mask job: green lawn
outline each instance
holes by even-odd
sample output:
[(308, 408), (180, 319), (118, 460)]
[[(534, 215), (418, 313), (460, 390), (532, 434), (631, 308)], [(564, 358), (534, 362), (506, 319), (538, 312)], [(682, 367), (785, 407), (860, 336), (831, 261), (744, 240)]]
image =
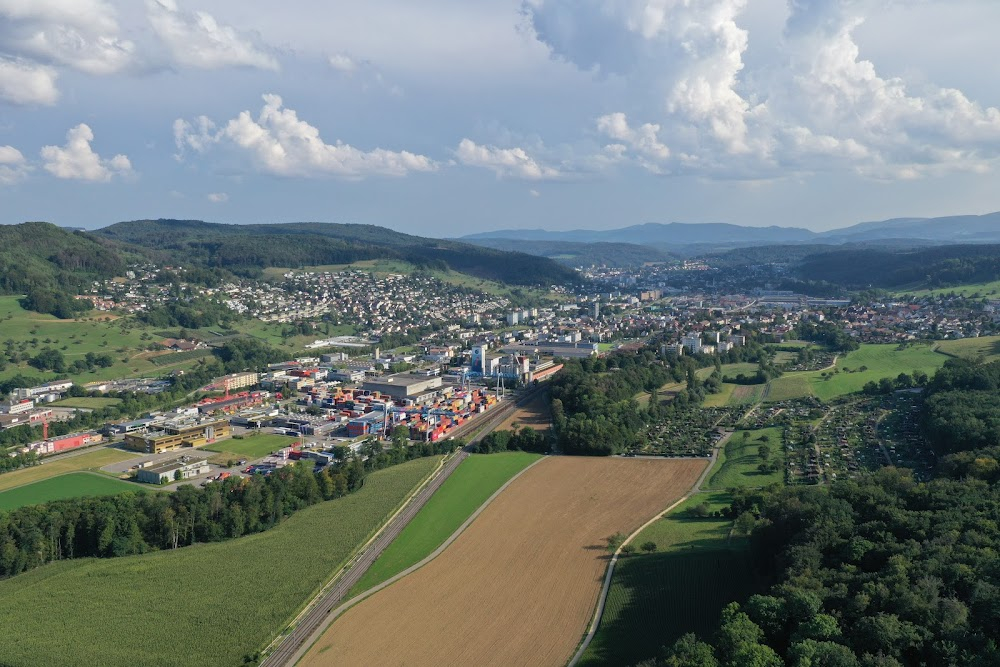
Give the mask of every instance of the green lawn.
[(272, 434), (258, 434), (239, 439), (232, 438), (201, 447), (201, 449), (209, 451), (230, 453), (238, 456), (250, 458), (261, 458), (273, 452), (300, 442), (301, 438)]
[(620, 558), (613, 576), (605, 610), (597, 634), (581, 660), (581, 665), (631, 665), (656, 656), (662, 647), (670, 644), (688, 631), (708, 636), (716, 629), (721, 609), (731, 601), (742, 601), (761, 588), (751, 569), (744, 539), (728, 539), (731, 521), (718, 518), (694, 518), (687, 513), (688, 509), (707, 502), (710, 512), (729, 506), (730, 498), (726, 492), (698, 493), (667, 515), (646, 528), (633, 542), (637, 547), (650, 540), (657, 545), (657, 552), (649, 554), (639, 551), (634, 555)]
[(126, 492), (143, 490), (138, 485), (84, 472), (76, 472), (63, 475), (36, 482), (0, 493), (0, 511), (57, 500), (69, 498), (114, 495)]
[(986, 337), (939, 341), (938, 350), (945, 355), (969, 359), (975, 359), (981, 356), (986, 361), (994, 361), (1000, 359), (1000, 336), (990, 336)]
[(540, 455), (521, 452), (509, 452), (485, 455), (472, 455), (459, 466), (388, 548), (384, 551), (350, 593), (356, 595), (390, 578), (426, 557), (439, 546), (500, 487), (516, 474), (538, 459)]
[[(758, 447), (766, 444), (770, 449), (770, 457), (783, 462), (782, 428), (767, 428), (748, 431), (738, 431), (731, 436), (724, 449), (720, 453), (716, 471), (709, 477), (705, 488), (714, 489), (727, 489), (737, 487), (758, 487), (782, 482), (784, 478), (784, 466), (779, 467), (777, 471), (769, 473), (762, 473), (757, 469), (761, 462), (758, 453)], [(760, 441), (761, 437), (768, 437), (768, 442)], [(744, 439), (744, 433), (749, 434)]]
[(58, 407), (80, 408), (87, 409), (98, 409), (112, 406), (116, 406), (121, 403), (121, 399), (108, 397), (72, 397), (52, 403), (51, 405)]
[(0, 474), (0, 491), (22, 486), (68, 473), (89, 470), (97, 471), (100, 467), (126, 460), (140, 458), (142, 454), (113, 448), (99, 447), (82, 453), (46, 461), (41, 464)]
[[(286, 628), (298, 611), (438, 464), (439, 456), (414, 461), (371, 474), (360, 491), (346, 497), (305, 508), (269, 531), (234, 540), (128, 557), (57, 562), (0, 582), (0, 633), (3, 637), (0, 661), (13, 667), (99, 665), (110, 667), (141, 665), (201, 666), (240, 665)], [(45, 627), (47, 632), (25, 632), (28, 627)]]

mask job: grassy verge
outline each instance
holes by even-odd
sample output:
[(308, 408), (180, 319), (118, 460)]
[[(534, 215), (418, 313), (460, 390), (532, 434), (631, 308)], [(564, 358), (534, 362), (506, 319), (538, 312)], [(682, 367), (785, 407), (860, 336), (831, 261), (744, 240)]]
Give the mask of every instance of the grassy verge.
[(108, 496), (142, 489), (137, 485), (84, 472), (75, 472), (36, 482), (0, 493), (0, 511), (14, 509), (25, 506), (38, 504), (50, 501), (78, 497)]
[(715, 629), (721, 609), (730, 601), (741, 601), (759, 589), (759, 583), (751, 571), (745, 539), (728, 539), (732, 521), (722, 518), (694, 518), (686, 510), (706, 502), (712, 512), (727, 507), (731, 499), (726, 492), (698, 493), (662, 519), (647, 527), (633, 542), (637, 547), (647, 542), (655, 543), (658, 551), (622, 557), (615, 569), (603, 617), (597, 633), (580, 662), (581, 665), (631, 665), (656, 656), (662, 647), (671, 644), (684, 633), (691, 632), (707, 635)]
[(516, 474), (538, 459), (539, 455), (520, 452), (510, 452), (486, 455), (473, 455), (461, 463), (457, 470), (449, 477), (402, 532), (375, 562), (349, 594), (356, 595), (388, 579), (425, 558), (439, 546), (500, 487)]
[[(0, 632), (5, 638), (0, 658), (11, 667), (45, 665), (56, 667), (86, 664), (107, 666), (156, 665), (216, 666), (241, 664), (284, 628), (307, 601), (439, 463), (439, 456), (413, 461), (371, 474), (362, 489), (347, 497), (303, 509), (270, 531), (234, 540), (131, 557), (58, 562), (0, 582)], [(47, 627), (47, 632), (24, 632), (24, 627)]]

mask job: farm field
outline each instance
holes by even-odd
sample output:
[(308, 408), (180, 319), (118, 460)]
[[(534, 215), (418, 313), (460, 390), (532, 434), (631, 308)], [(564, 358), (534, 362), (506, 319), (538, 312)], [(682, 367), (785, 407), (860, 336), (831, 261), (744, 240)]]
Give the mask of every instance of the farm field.
[[(604, 538), (618, 531), (630, 532), (687, 492), (705, 467), (703, 460), (603, 459), (579, 457), (551, 457), (535, 465), (511, 484), (450, 547), (426, 566), (352, 607), (327, 630), (299, 664), (307, 667), (383, 664), (563, 665), (573, 653), (593, 614), (608, 560)], [(378, 642), (371, 641), (371, 629), (382, 625), (391, 618), (392, 632), (380, 633)]]
[(512, 425), (516, 423), (522, 427), (530, 427), (537, 431), (548, 431), (551, 427), (551, 414), (549, 404), (549, 395), (548, 390), (542, 390), (531, 401), (520, 407), (506, 420), (499, 426), (497, 430), (511, 429)]
[(112, 495), (132, 491), (143, 491), (139, 485), (84, 472), (74, 472), (40, 481), (5, 491), (0, 493), (0, 511), (57, 500), (69, 498)]
[[(243, 664), (284, 628), (310, 598), (438, 464), (439, 456), (413, 461), (372, 474), (357, 493), (303, 509), (269, 531), (234, 540), (128, 557), (57, 562), (0, 582), (0, 632), (6, 638), (0, 651), (0, 661), (12, 667), (46, 665), (57, 667), (86, 664), (113, 667), (139, 665), (183, 665), (212, 667)], [(42, 627), (57, 622), (59, 632), (22, 632), (25, 626)]]
[[(727, 489), (737, 487), (759, 487), (784, 481), (784, 448), (782, 442), (782, 428), (766, 428), (764, 429), (734, 432), (719, 455), (716, 471), (711, 474), (703, 488), (714, 489)], [(775, 472), (761, 473), (758, 468), (762, 461), (758, 454), (758, 448), (765, 444), (770, 448), (770, 460), (779, 460), (782, 464)], [(766, 437), (767, 441), (761, 441), (761, 437)]]
[(238, 457), (255, 458), (261, 458), (273, 452), (300, 442), (301, 438), (272, 434), (258, 434), (239, 439), (231, 438), (201, 447), (202, 450), (233, 454)]
[(731, 601), (740, 601), (759, 591), (758, 583), (750, 567), (746, 539), (729, 537), (732, 522), (724, 518), (697, 518), (688, 513), (693, 508), (704, 503), (710, 513), (730, 505), (730, 496), (724, 492), (698, 493), (642, 531), (631, 543), (638, 547), (647, 542), (655, 543), (658, 551), (651, 553), (637, 552), (633, 555), (620, 558), (615, 569), (604, 613), (598, 631), (579, 664), (589, 667), (636, 664), (659, 654), (661, 647), (671, 644), (688, 631), (698, 633), (703, 637), (710, 635), (716, 628), (722, 608)]
[(703, 404), (704, 407), (723, 407), (731, 404), (732, 397), (738, 386), (733, 384), (723, 383), (719, 393), (706, 395)]
[(57, 407), (79, 408), (86, 409), (99, 409), (107, 407), (116, 406), (121, 403), (121, 399), (106, 397), (72, 397), (55, 402), (50, 405)]
[(1000, 359), (1000, 336), (987, 336), (989, 337), (970, 338), (955, 340), (945, 340), (938, 343), (939, 352), (949, 356), (953, 356), (968, 359), (974, 359), (981, 356), (987, 361), (994, 361)]
[(761, 384), (755, 385), (735, 385), (729, 400), (728, 405), (735, 406), (751, 405), (760, 402), (763, 398), (767, 385)]
[(461, 463), (458, 469), (453, 473), (394, 541), (379, 557), (354, 588), (350, 595), (356, 595), (392, 577), (426, 557), (437, 548), (500, 487), (516, 474), (539, 459), (540, 455), (521, 452), (507, 452), (486, 455), (474, 454)]
[(993, 282), (971, 284), (951, 287), (931, 289), (911, 290), (897, 290), (896, 293), (902, 295), (911, 295), (916, 297), (929, 296), (938, 296), (954, 294), (966, 297), (977, 295), (984, 297), (996, 297), (1000, 292), (1000, 281), (991, 281)]
[(5, 473), (0, 474), (0, 492), (16, 487), (29, 484), (68, 473), (87, 470), (97, 471), (100, 467), (138, 457), (140, 454), (112, 448), (99, 448), (59, 459), (46, 461), (42, 464)]
[[(686, 383), (668, 383), (659, 388), (659, 396), (661, 401), (671, 400), (677, 393), (686, 388)], [(644, 407), (648, 406), (651, 397), (649, 393), (645, 392), (641, 392), (634, 397), (640, 406)]]
[(778, 402), (811, 396), (812, 392), (808, 379), (805, 374), (786, 374), (779, 378), (772, 380), (767, 386), (766, 402)]
[[(725, 364), (721, 366), (721, 371), (723, 376), (734, 377), (741, 373), (749, 375), (757, 372), (758, 368), (758, 364), (754, 363), (737, 363), (733, 364)], [(696, 376), (703, 380), (707, 378), (716, 370), (714, 366), (710, 366), (705, 368), (701, 368), (696, 371)]]

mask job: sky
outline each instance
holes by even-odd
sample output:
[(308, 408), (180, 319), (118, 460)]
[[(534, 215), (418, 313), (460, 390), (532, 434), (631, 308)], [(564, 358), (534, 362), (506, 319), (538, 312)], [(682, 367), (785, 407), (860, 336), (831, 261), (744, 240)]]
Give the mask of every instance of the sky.
[(496, 229), (607, 229), (648, 222), (724, 222), (828, 229), (893, 217), (986, 213), (1000, 209), (1000, 44), (994, 35), (1000, 16), (997, 0), (425, 0), (285, 0), (279, 3), (208, 0), (0, 0), (0, 223), (40, 220), (90, 229), (133, 218), (177, 218), (239, 223), (315, 221), (377, 224), (425, 236), (454, 236)]

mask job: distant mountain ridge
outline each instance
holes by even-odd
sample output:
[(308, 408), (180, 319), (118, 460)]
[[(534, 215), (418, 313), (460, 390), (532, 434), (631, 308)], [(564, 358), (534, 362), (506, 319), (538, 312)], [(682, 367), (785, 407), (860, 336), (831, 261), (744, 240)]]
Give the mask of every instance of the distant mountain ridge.
[(693, 245), (737, 247), (741, 246), (795, 244), (835, 244), (907, 240), (940, 243), (1000, 243), (1000, 211), (983, 215), (965, 215), (930, 218), (900, 218), (862, 223), (820, 233), (797, 227), (754, 227), (723, 223), (645, 223), (612, 230), (572, 230), (568, 231), (526, 230), (500, 230), (466, 235), (459, 240), (475, 243), (488, 239), (520, 239), (534, 241), (556, 241), (578, 243), (598, 243), (607, 242), (657, 246), (668, 250)]

